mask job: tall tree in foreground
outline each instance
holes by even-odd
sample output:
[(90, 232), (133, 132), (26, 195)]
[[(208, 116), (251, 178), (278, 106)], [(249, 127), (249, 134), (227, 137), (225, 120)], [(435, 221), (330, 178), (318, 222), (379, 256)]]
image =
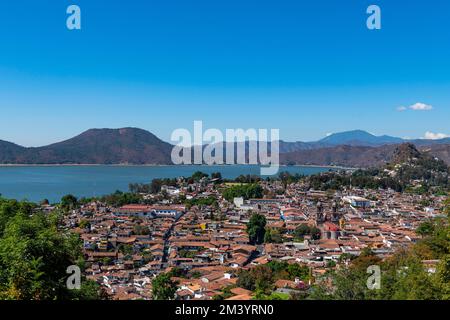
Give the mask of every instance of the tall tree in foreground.
[(46, 215), (32, 211), (33, 205), (29, 203), (0, 199), (0, 299), (31, 300), (78, 299), (98, 299), (98, 284), (82, 279), (81, 290), (69, 290), (66, 285), (67, 277), (66, 270), (68, 266), (82, 264), (81, 245), (78, 236), (58, 230), (58, 224), (59, 220), (56, 214)]

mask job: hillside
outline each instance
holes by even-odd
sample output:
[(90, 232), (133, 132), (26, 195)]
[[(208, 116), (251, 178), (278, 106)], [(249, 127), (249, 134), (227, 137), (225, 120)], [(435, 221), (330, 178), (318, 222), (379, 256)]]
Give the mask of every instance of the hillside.
[[(446, 194), (450, 184), (450, 168), (447, 164), (426, 152), (422, 152), (416, 148), (413, 144), (406, 143), (398, 145), (386, 147), (374, 148), (371, 151), (361, 152), (367, 156), (373, 155), (373, 150), (378, 150), (377, 154), (381, 154), (381, 149), (385, 150), (385, 164), (379, 163), (376, 168), (359, 169), (353, 172), (327, 172), (311, 176), (308, 180), (313, 189), (321, 190), (336, 189), (353, 186), (358, 188), (383, 189), (390, 188), (397, 191), (407, 191), (419, 194), (431, 191), (441, 194)], [(353, 147), (345, 147), (348, 150)]]
[(436, 157), (442, 160), (448, 165), (450, 165), (450, 144), (442, 145), (436, 145), (420, 147), (418, 151), (414, 145), (409, 143), (400, 144), (396, 144), (379, 146), (380, 147), (355, 146), (343, 145), (318, 149), (297, 151), (286, 153), (280, 155), (280, 163), (288, 165), (332, 165), (354, 167), (361, 167), (365, 168), (382, 166), (391, 162), (400, 162), (408, 158), (417, 157), (419, 151), (431, 157)]
[(279, 155), (281, 164), (294, 165), (330, 165), (354, 167), (371, 167), (383, 165), (390, 160), (394, 151), (396, 146), (392, 145), (379, 147), (355, 146), (343, 145), (339, 146), (308, 150), (297, 151)]
[(141, 129), (133, 128), (123, 128), (121, 129), (91, 129), (73, 138), (47, 146), (35, 148), (13, 148), (8, 144), (9, 148), (0, 145), (1, 150), (0, 154), (1, 163), (30, 164), (166, 164), (170, 163), (170, 153), (173, 146), (161, 140), (149, 132)]
[(449, 144), (439, 144), (427, 146), (419, 147), (420, 151), (427, 153), (442, 160), (448, 164), (449, 166), (450, 164), (450, 141)]
[[(0, 164), (137, 164), (172, 164), (170, 154), (171, 156), (172, 145), (163, 141), (150, 132), (136, 128), (123, 128), (121, 129), (90, 129), (73, 138), (46, 146), (34, 148), (26, 148), (13, 143), (0, 140)], [(394, 155), (394, 151), (399, 144), (393, 144), (398, 138), (383, 136), (375, 136), (360, 130), (357, 130), (331, 135), (317, 142), (290, 142), (280, 141), (280, 164), (315, 165), (335, 165), (351, 167), (371, 167), (380, 166), (392, 161)], [(446, 139), (439, 140), (420, 140), (420, 143), (416, 143), (417, 139), (412, 141), (417, 148), (433, 157), (437, 157), (450, 165), (450, 143), (444, 144)], [(248, 151), (248, 141), (244, 147)]]
[(439, 186), (447, 187), (449, 182), (449, 176), (450, 170), (448, 164), (427, 152), (421, 152), (412, 144), (402, 144), (395, 149), (390, 164), (385, 168), (390, 170), (389, 175), (396, 177), (401, 182), (405, 184), (414, 184), (415, 181), (420, 181), (420, 185)]
[(25, 154), (26, 150), (26, 148), (10, 142), (0, 140), (0, 163), (10, 163), (15, 161), (19, 159)]

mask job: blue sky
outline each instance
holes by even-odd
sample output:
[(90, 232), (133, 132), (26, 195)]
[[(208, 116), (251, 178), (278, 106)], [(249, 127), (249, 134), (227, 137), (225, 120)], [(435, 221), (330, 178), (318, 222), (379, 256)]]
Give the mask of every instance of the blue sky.
[[(205, 128), (279, 128), (282, 140), (318, 140), (328, 133), (361, 128), (373, 133), (415, 138), (422, 137), (428, 132), (450, 134), (450, 2), (442, 0), (415, 1), (357, 0), (336, 1), (236, 0), (147, 0), (114, 1), (110, 0), (17, 0), (0, 2), (0, 139), (28, 146), (38, 146), (68, 138), (90, 128), (134, 126), (149, 130), (168, 141), (175, 128), (192, 128), (193, 120), (203, 120)], [(66, 8), (71, 4), (78, 4), (82, 11), (82, 31), (69, 31), (66, 27)], [(371, 31), (366, 28), (366, 8), (371, 4), (380, 5), (382, 12), (382, 30)], [(431, 110), (396, 110), (401, 106), (408, 107), (420, 102), (432, 106)]]

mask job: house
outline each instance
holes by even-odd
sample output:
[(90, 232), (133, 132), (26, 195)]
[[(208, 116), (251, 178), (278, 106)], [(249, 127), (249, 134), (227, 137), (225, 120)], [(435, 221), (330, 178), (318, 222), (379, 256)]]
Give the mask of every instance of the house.
[(366, 208), (370, 207), (371, 202), (367, 199), (361, 197), (355, 196), (345, 196), (344, 198), (343, 196), (343, 201), (351, 204), (351, 206), (358, 208)]
[(153, 206), (133, 204), (129, 204), (121, 207), (116, 210), (114, 214), (117, 216), (133, 216), (143, 218), (149, 218), (164, 217), (178, 219), (185, 211), (185, 207), (177, 205), (165, 206)]

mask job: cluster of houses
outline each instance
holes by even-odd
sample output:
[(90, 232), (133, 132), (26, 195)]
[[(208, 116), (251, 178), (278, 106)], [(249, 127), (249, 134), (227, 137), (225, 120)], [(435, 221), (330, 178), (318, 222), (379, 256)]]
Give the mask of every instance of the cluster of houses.
[[(286, 186), (281, 194), (279, 181), (259, 181), (266, 195), (260, 199), (235, 198), (231, 203), (222, 197), (221, 191), (226, 185), (204, 180), (190, 188), (170, 187), (170, 194), (166, 188), (164, 201), (151, 205), (131, 204), (116, 208), (99, 202), (93, 202), (73, 211), (66, 219), (67, 226), (79, 234), (83, 242), (86, 261), (85, 276), (101, 284), (112, 299), (151, 299), (152, 279), (160, 273), (174, 271), (173, 278), (178, 284), (176, 299), (211, 299), (223, 293), (224, 287), (229, 289), (228, 300), (249, 300), (254, 293), (236, 285), (239, 272), (275, 260), (307, 266), (315, 279), (319, 278), (331, 267), (343, 261), (339, 258), (344, 254), (359, 255), (364, 248), (368, 248), (381, 257), (387, 257), (399, 248), (408, 246), (420, 238), (414, 231), (422, 221), (441, 214), (444, 197), (428, 197), (425, 206), (423, 196), (396, 192), (389, 190), (362, 190), (354, 189), (333, 193), (311, 190), (301, 183), (294, 183)], [(254, 212), (265, 216), (266, 229), (279, 235), (276, 240), (258, 244), (252, 244), (247, 233), (247, 223)], [(280, 279), (274, 284), (279, 292), (293, 292), (306, 289), (308, 285), (299, 280)], [(216, 198), (215, 205), (180, 205), (180, 196), (184, 199)], [(299, 236), (298, 230), (302, 224), (319, 231), (315, 234), (303, 234)]]

